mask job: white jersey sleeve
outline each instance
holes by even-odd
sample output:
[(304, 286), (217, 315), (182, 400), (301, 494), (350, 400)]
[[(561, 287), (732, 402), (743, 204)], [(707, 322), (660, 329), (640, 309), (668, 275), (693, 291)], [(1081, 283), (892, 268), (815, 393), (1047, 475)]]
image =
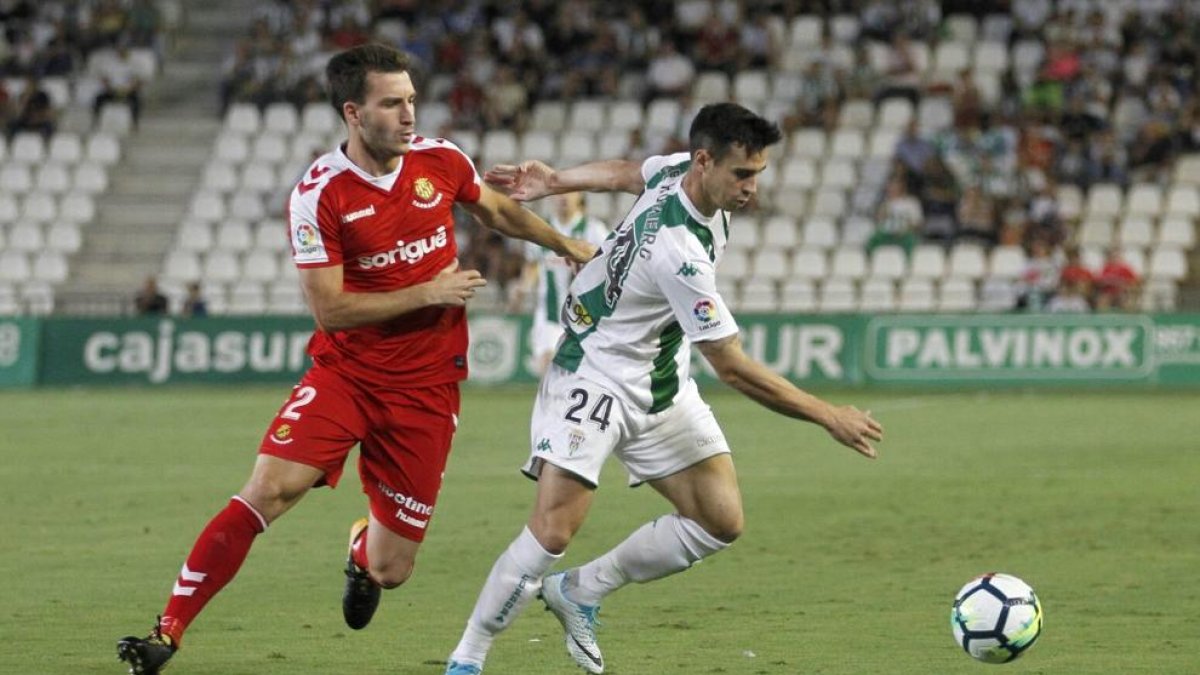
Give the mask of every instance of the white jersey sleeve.
[(641, 167), (642, 180), (647, 183), (658, 173), (664, 168), (690, 159), (690, 154), (686, 152), (681, 152), (668, 155), (658, 155), (647, 158), (643, 163)]
[(738, 333), (739, 329), (731, 312), (716, 287), (716, 266), (698, 247), (695, 251), (674, 251), (675, 255), (664, 256), (657, 264), (655, 272), (661, 289), (668, 302), (677, 321), (689, 340), (696, 342), (718, 340)]

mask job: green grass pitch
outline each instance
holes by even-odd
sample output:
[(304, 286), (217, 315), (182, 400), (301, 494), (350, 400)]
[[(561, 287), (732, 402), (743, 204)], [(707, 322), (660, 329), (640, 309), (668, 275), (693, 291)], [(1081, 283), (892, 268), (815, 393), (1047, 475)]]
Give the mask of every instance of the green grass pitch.
[[(1192, 674), (1200, 671), (1200, 491), (1200, 396), (1182, 393), (1095, 392), (903, 393), (836, 391), (829, 398), (872, 408), (888, 428), (881, 459), (872, 463), (841, 448), (815, 427), (776, 416), (727, 391), (707, 393), (734, 447), (747, 512), (747, 530), (736, 546), (682, 575), (615, 593), (604, 605), (600, 638), (611, 674), (726, 673), (949, 675), (992, 671), (968, 658), (952, 641), (948, 618), (952, 596), (971, 576), (994, 569), (1019, 575), (1035, 587), (1045, 604), (1045, 631), (1030, 653), (1000, 672), (1015, 674)], [(120, 674), (113, 647), (118, 636), (145, 632), (162, 606), (195, 535), (246, 479), (260, 435), (289, 388), (55, 390), (0, 393), (0, 673), (28, 674)], [(356, 634), (343, 626), (339, 608), (346, 529), (366, 506), (352, 468), (338, 491), (318, 490), (259, 539), (240, 575), (196, 621), (170, 671), (176, 675), (440, 674), (493, 559), (522, 527), (534, 489), (516, 470), (525, 456), (532, 389), (466, 390), (462, 423), (435, 520), (412, 581), (386, 595), (372, 626)], [(651, 489), (626, 489), (619, 466), (610, 464), (591, 516), (566, 559), (577, 563), (604, 550), (667, 507)], [(495, 645), (486, 673), (572, 673), (555, 621), (535, 603)]]

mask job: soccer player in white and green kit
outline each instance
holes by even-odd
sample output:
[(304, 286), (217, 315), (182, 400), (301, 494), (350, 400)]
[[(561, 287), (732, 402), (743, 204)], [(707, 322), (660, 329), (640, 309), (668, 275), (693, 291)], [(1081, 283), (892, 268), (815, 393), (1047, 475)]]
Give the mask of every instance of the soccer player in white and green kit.
[[(824, 426), (835, 440), (872, 459), (884, 430), (868, 413), (849, 406), (835, 406), (804, 392), (743, 353), (734, 319), (716, 289), (715, 274), (726, 244), (730, 213), (752, 199), (770, 147), (781, 139), (778, 127), (735, 103), (719, 103), (700, 109), (689, 133), (690, 153), (651, 157), (643, 163), (604, 160), (557, 172), (539, 161), (495, 168), (487, 178), (520, 201), (576, 190), (621, 190), (641, 195), (631, 210), (572, 283), (564, 309), (565, 336), (540, 386), (531, 424), (531, 456), (523, 471), (538, 480), (536, 504), (526, 527), (494, 563), (459, 643), (449, 658), (446, 675), (480, 674), (492, 641), (537, 593), (564, 626), (566, 646), (575, 663), (591, 673), (603, 673), (604, 663), (594, 632), (596, 612), (603, 597), (631, 582), (645, 583), (681, 571), (730, 545), (743, 531), (743, 509), (734, 467), (724, 434), (689, 374), (690, 347), (694, 343), (724, 382), (775, 412)], [(648, 483), (674, 506), (675, 511), (644, 525), (607, 553), (581, 566), (544, 577), (581, 526), (591, 504), (604, 460), (614, 453), (628, 471), (631, 484)]]
[[(526, 244), (526, 265), (523, 273), (522, 286), (534, 288), (535, 296), (533, 320), (530, 335), (532, 357), (531, 370), (541, 376), (547, 369), (564, 331), (561, 321), (562, 307), (575, 271), (574, 264), (550, 250), (534, 244)], [(553, 197), (553, 212), (548, 220), (551, 226), (566, 236), (590, 242), (599, 247), (610, 231), (603, 221), (587, 215), (585, 210), (586, 202), (582, 192), (569, 192)]]

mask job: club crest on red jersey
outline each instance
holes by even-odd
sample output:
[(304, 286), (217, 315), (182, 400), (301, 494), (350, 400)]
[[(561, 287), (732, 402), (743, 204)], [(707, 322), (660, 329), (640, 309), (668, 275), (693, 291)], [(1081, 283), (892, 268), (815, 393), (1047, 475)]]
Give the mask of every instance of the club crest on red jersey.
[(437, 191), (431, 180), (424, 176), (420, 176), (413, 183), (413, 192), (417, 198), (412, 201), (412, 205), (418, 208), (425, 209), (430, 209), (435, 207), (441, 202), (443, 195)]

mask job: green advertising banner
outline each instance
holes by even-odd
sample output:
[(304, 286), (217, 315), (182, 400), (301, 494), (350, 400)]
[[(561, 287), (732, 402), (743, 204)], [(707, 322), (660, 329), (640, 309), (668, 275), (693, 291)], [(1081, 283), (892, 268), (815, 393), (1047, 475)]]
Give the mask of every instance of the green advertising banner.
[[(777, 373), (806, 386), (838, 384), (858, 385), (945, 386), (1128, 384), (1200, 387), (1200, 315), (1032, 315), (746, 315), (739, 317), (745, 351)], [(294, 382), (309, 365), (306, 349), (313, 322), (307, 317), (241, 317), (197, 319), (0, 319), (0, 386), (115, 384)], [(471, 347), (468, 355), (472, 382), (483, 385), (536, 382), (529, 316), (479, 314), (470, 316)], [(716, 381), (709, 365), (693, 351), (693, 372), (699, 381)]]
[(41, 384), (160, 384), (190, 382), (240, 382), (295, 381), (309, 364), (305, 348), (313, 329), (312, 319), (303, 317), (256, 317), (252, 318), (158, 319), (49, 319), (43, 323)]
[(38, 363), (37, 350), (40, 324), (36, 319), (20, 317), (0, 317), (0, 388), (28, 387), (35, 383)]

